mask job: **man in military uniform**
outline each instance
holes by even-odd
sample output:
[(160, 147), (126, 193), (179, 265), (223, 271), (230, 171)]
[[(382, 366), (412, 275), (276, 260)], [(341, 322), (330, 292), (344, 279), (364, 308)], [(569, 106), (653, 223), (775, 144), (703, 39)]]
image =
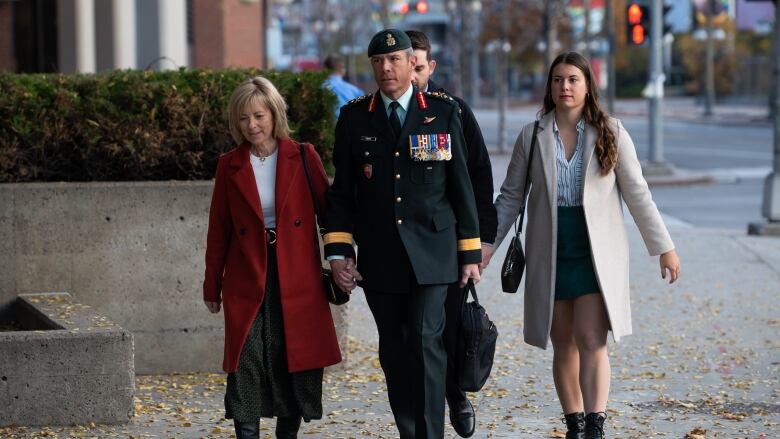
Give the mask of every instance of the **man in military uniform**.
[[(335, 179), (329, 191), (326, 221), (325, 250), (337, 281), (344, 290), (352, 290), (356, 284), (363, 288), (379, 332), (379, 357), (387, 382), (389, 400), (401, 438), (443, 438), (446, 358), (442, 335), (445, 324), (444, 307), (448, 285), (455, 282), (479, 281), (480, 241), (475, 203), (466, 165), (466, 153), (457, 103), (444, 95), (434, 96), (420, 92), (411, 85), (411, 75), (415, 62), (408, 35), (394, 28), (378, 32), (369, 43), (368, 54), (379, 89), (376, 93), (353, 101), (343, 107), (337, 123), (334, 153)], [(352, 241), (357, 244), (357, 267)]]
[[(460, 98), (452, 96), (458, 104), (467, 148), (467, 165), (477, 208), (479, 223), (481, 245), (484, 252), (491, 248), (495, 240), (497, 225), (497, 216), (493, 201), (493, 178), (490, 160), (479, 125), (470, 107)], [(443, 334), (448, 357), (446, 392), (451, 424), (458, 434), (463, 437), (469, 437), (473, 435), (476, 423), (474, 409), (467, 396), (458, 386), (456, 365), (453, 360), (458, 347), (458, 335), (465, 291), (457, 282), (450, 286), (445, 306), (446, 314), (446, 326)], [(436, 68), (436, 61), (431, 58), (431, 44), (428, 38), (422, 31), (407, 30), (417, 62), (412, 77), (412, 85), (423, 91), (447, 92), (436, 84), (430, 78)]]

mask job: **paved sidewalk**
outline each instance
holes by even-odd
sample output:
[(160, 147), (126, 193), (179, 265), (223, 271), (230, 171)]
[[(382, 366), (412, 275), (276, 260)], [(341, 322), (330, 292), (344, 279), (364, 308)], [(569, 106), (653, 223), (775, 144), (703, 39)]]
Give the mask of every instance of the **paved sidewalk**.
[[(708, 124), (745, 126), (746, 125), (771, 125), (767, 103), (718, 103), (713, 108), (713, 116), (704, 116), (704, 106), (693, 97), (665, 97), (663, 104), (663, 113), (665, 121), (679, 121)], [(648, 104), (646, 99), (620, 99), (615, 101), (615, 113), (618, 117), (627, 116), (644, 116), (648, 114)]]
[[(780, 239), (749, 237), (731, 232), (671, 227), (683, 264), (682, 279), (672, 287), (661, 282), (656, 258), (648, 258), (637, 231), (630, 225), (632, 285), (635, 334), (609, 346), (613, 373), (607, 432), (609, 438), (780, 438), (780, 307), (777, 302), (780, 279)], [(472, 395), (479, 421), (475, 438), (534, 438), (561, 437), (560, 410), (550, 375), (551, 352), (532, 348), (522, 342), (522, 294), (509, 295), (499, 292), (498, 266), (507, 244), (503, 244), (478, 287), (483, 303), (500, 330), (494, 373), (482, 392)], [(132, 424), (121, 426), (82, 426), (43, 429), (23, 428), (0, 428), (1, 438), (53, 437), (194, 438), (232, 438), (232, 426), (222, 418), (223, 374), (190, 374), (185, 375), (137, 377), (136, 415)], [(357, 292), (350, 303), (351, 320), (348, 364), (327, 374), (324, 396), (325, 419), (304, 425), (301, 438), (396, 438), (376, 353), (376, 333), (362, 293)], [(270, 437), (272, 421), (262, 425)], [(446, 437), (456, 437), (448, 425)]]

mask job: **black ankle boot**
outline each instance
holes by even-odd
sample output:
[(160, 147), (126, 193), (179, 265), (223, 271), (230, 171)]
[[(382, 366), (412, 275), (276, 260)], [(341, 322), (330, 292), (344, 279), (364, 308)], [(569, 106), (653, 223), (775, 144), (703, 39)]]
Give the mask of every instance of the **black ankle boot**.
[(585, 439), (585, 414), (582, 412), (577, 412), (573, 413), (564, 415), (564, 422), (567, 427), (566, 439)]
[(590, 413), (585, 416), (585, 439), (604, 439), (604, 434), (603, 426), (606, 418), (606, 414), (602, 412), (595, 413)]
[(295, 417), (278, 417), (277, 420), (275, 432), (277, 439), (296, 439), (301, 423), (301, 416)]
[(240, 422), (234, 420), (235, 430), (237, 439), (259, 439), (259, 422)]

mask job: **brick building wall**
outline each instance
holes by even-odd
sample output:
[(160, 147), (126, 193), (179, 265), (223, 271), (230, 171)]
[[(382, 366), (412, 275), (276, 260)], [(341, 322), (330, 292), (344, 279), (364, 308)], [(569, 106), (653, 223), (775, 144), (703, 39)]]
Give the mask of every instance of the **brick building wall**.
[(231, 67), (254, 67), (263, 68), (264, 34), (264, 0), (251, 1), (231, 0), (193, 0), (193, 66), (218, 68)]

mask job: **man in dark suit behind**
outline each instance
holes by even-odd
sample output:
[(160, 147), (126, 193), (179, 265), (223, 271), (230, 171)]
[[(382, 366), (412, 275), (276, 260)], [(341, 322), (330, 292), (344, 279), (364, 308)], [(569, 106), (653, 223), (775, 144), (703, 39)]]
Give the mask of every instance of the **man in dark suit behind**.
[[(492, 246), (495, 240), (497, 224), (497, 216), (493, 201), (493, 178), (490, 160), (480, 128), (471, 109), (461, 98), (452, 96), (459, 106), (460, 113), (467, 151), (467, 165), (477, 208), (479, 223), (481, 247)], [(448, 356), (446, 392), (450, 413), (450, 420), (457, 433), (463, 437), (469, 437), (473, 435), (476, 423), (474, 409), (467, 396), (458, 386), (456, 368), (453, 361), (458, 347), (458, 332), (462, 315), (461, 308), (464, 297), (464, 290), (457, 282), (450, 286), (446, 302), (446, 327), (443, 335)], [(447, 92), (429, 79), (436, 67), (436, 61), (431, 58), (431, 44), (424, 32), (407, 30), (406, 34), (410, 37), (416, 60), (415, 70), (412, 76), (412, 84), (422, 91)]]
[[(408, 36), (397, 29), (387, 29), (376, 34), (369, 45), (368, 54), (379, 90), (372, 95), (357, 99), (343, 107), (337, 123), (333, 160), (335, 171), (334, 181), (329, 191), (326, 221), (325, 250), (336, 280), (344, 290), (352, 290), (357, 284), (363, 288), (379, 332), (379, 357), (387, 382), (389, 400), (401, 438), (442, 438), (444, 433), (444, 411), (446, 368), (446, 354), (442, 338), (445, 323), (444, 308), (448, 286), (459, 280), (464, 286), (469, 278), (479, 282), (481, 253), (476, 207), (466, 164), (466, 153), (457, 104), (447, 96), (422, 93), (411, 85), (411, 76), (415, 61)], [(357, 267), (352, 241), (357, 244)]]

